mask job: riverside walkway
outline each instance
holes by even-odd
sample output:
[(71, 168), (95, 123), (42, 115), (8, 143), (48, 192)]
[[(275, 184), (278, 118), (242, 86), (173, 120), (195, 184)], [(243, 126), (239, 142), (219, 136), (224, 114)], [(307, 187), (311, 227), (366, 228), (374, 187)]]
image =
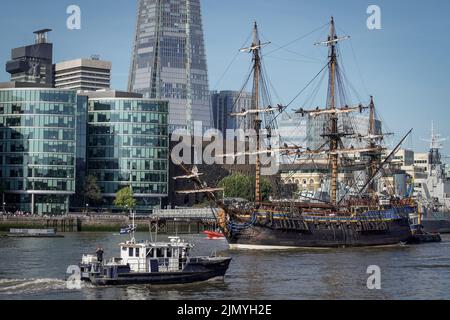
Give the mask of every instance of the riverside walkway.
[[(129, 216), (124, 215), (100, 214), (91, 213), (89, 214), (72, 214), (61, 216), (26, 216), (0, 215), (0, 231), (6, 232), (13, 228), (28, 229), (43, 228), (47, 229), (52, 228), (59, 232), (82, 232), (86, 231), (93, 232), (117, 232), (123, 227), (131, 224), (131, 220)], [(135, 220), (139, 231), (147, 231), (149, 227), (158, 227), (159, 232), (164, 233), (200, 233), (206, 230), (211, 230), (217, 228), (216, 219), (217, 209), (205, 208), (180, 208), (182, 209), (157, 210), (151, 215), (137, 215)]]

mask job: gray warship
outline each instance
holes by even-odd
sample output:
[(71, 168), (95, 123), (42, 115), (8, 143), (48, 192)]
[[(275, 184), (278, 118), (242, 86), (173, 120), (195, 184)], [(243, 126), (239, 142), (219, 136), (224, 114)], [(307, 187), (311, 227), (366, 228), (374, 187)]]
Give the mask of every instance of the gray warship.
[(421, 208), (421, 214), (419, 217), (419, 223), (423, 226), (425, 231), (429, 232), (450, 233), (450, 177), (446, 172), (446, 166), (441, 155), (442, 143), (447, 140), (435, 132), (433, 124), (432, 126), (431, 139), (427, 140), (430, 144), (430, 150), (428, 156), (428, 167), (425, 173), (415, 178), (415, 195)]

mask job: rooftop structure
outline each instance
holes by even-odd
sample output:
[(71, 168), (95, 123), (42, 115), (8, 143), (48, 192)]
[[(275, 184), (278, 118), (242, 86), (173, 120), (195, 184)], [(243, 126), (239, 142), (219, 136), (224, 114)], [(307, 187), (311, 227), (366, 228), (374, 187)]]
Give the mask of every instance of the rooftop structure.
[(28, 82), (36, 84), (40, 84), (53, 85), (54, 80), (53, 75), (53, 45), (48, 42), (47, 33), (51, 31), (51, 29), (44, 29), (34, 32), (36, 36), (35, 44), (20, 47), (12, 49), (11, 54), (11, 60), (6, 63), (6, 71), (11, 74), (11, 81), (24, 82)]

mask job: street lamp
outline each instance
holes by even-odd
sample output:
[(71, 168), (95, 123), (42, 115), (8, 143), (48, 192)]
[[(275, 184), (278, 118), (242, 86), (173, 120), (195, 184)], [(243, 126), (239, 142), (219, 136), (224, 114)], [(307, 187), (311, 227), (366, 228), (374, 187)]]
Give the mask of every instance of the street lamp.
[(3, 214), (7, 215), (6, 214), (6, 202), (3, 202), (2, 206), (2, 210)]
[(89, 214), (89, 205), (90, 204), (86, 203), (86, 213)]

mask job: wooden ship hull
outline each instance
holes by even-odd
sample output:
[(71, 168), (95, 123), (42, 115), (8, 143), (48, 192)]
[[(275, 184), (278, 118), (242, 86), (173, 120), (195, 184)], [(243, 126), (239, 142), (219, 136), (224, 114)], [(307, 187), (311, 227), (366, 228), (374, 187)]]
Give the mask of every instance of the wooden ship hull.
[(408, 214), (415, 209), (411, 207), (405, 207), (392, 214), (392, 210), (378, 212), (378, 216), (369, 217), (365, 215), (360, 215), (353, 217), (344, 216), (330, 217), (312, 217), (302, 216), (298, 218), (281, 218), (271, 219), (265, 218), (255, 219), (254, 223), (241, 227), (237, 224), (229, 223), (227, 237), (231, 249), (261, 249), (265, 250), (274, 249), (317, 248), (364, 247), (397, 245), (408, 242), (412, 236)]

